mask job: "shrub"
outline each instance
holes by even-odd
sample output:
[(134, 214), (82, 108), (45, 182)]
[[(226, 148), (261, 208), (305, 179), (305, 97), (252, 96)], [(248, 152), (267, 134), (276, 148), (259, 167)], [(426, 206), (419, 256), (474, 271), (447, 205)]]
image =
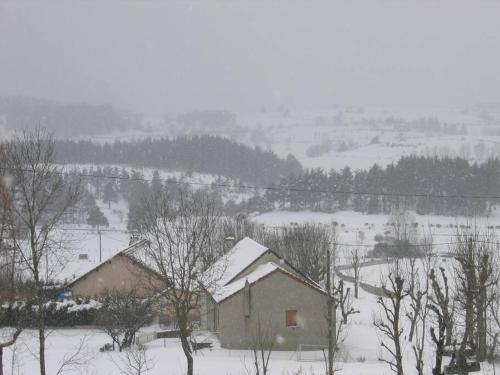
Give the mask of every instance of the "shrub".
[[(76, 300), (68, 300), (61, 302), (53, 301), (47, 302), (44, 306), (47, 326), (56, 327), (87, 325), (91, 325), (95, 324), (97, 312), (101, 307), (100, 301), (90, 300), (74, 299)], [(31, 301), (27, 302), (15, 302), (11, 304), (5, 304), (0, 307), (0, 327), (10, 326), (14, 326), (18, 325), (18, 320), (22, 315), (29, 325), (36, 325), (36, 310), (38, 307)]]
[(381, 241), (377, 242), (374, 246), (373, 250), (371, 253), (373, 257), (380, 258), (387, 258), (385, 257), (394, 258), (417, 257), (422, 256), (421, 251), (418, 247), (411, 243), (407, 240), (399, 240), (392, 238), (386, 237)]

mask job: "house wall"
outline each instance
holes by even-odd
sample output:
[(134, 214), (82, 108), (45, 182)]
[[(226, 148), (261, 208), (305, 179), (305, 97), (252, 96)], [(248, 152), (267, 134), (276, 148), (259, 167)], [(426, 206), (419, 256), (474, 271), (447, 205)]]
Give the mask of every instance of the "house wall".
[(214, 332), (218, 330), (215, 323), (215, 315), (216, 311), (215, 310), (219, 307), (214, 302), (209, 293), (204, 292), (200, 300), (200, 312), (201, 328), (204, 330), (208, 330)]
[(154, 282), (159, 283), (158, 279), (153, 273), (149, 272), (126, 256), (121, 255), (117, 255), (86, 276), (78, 280), (73, 285), (71, 289), (74, 297), (91, 298), (103, 296), (109, 291), (114, 290), (125, 293), (135, 290), (139, 297), (145, 297), (152, 294), (152, 288), (150, 287)]
[[(250, 287), (250, 316), (245, 318), (243, 308), (243, 297), (244, 293), (240, 292), (219, 304), (219, 336), (222, 347), (236, 349), (248, 349), (257, 338), (259, 319), (263, 333), (267, 335), (271, 333), (273, 337), (279, 337), (274, 347), (277, 350), (296, 350), (300, 344), (319, 345), (326, 345), (327, 325), (325, 320), (326, 304), (326, 296), (296, 280), (280, 272), (274, 272)], [(297, 310), (299, 326), (295, 327), (286, 327), (285, 315), (286, 310)]]

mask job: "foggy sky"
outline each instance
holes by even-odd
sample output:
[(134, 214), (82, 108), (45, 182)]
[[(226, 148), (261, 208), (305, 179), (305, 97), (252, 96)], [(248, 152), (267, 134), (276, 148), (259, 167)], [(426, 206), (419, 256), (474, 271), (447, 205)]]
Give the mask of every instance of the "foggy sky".
[(154, 1), (31, 1), (0, 2), (0, 95), (26, 95), (68, 101), (83, 101), (91, 103), (109, 103), (136, 111), (160, 114), (195, 109), (224, 108), (237, 111), (257, 109), (264, 105), (270, 108), (283, 104), (293, 108), (325, 108), (333, 104), (406, 106), (467, 105), (485, 102), (500, 102), (500, 1), (433, 1), (418, 0), (321, 2), (317, 1), (221, 1), (209, 0), (196, 2)]

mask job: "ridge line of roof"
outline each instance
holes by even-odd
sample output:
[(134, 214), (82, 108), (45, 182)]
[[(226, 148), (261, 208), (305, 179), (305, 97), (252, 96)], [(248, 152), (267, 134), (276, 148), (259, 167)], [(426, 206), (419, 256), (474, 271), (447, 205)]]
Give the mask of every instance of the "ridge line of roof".
[[(116, 257), (120, 255), (125, 256), (130, 259), (138, 263), (140, 263), (129, 254), (127, 253), (133, 248), (138, 247), (139, 244), (144, 244), (148, 242), (145, 238), (135, 242), (129, 245), (116, 253), (110, 257), (104, 260), (86, 272), (69, 283), (67, 287), (72, 287), (75, 283), (91, 274), (93, 272), (97, 271), (101, 267)], [(142, 267), (146, 267), (152, 271), (149, 267), (141, 263)]]
[[(326, 295), (328, 293), (324, 289), (319, 286), (314, 284), (295, 275), (279, 265), (274, 262), (270, 261), (260, 266), (264, 266), (268, 264), (271, 264), (275, 266), (275, 268), (267, 273), (258, 278), (250, 283), (248, 284), (251, 286), (255, 285), (258, 282), (276, 272), (280, 272), (289, 277), (318, 292)], [(219, 301), (214, 301), (218, 304), (222, 303), (235, 295), (241, 291), (245, 287), (243, 287), (234, 291), (229, 295), (225, 297)], [(248, 282), (248, 276), (257, 271), (258, 267), (257, 269), (253, 271), (245, 277)], [(240, 279), (233, 281), (234, 282), (239, 281)], [(232, 283), (226, 284), (228, 285)]]

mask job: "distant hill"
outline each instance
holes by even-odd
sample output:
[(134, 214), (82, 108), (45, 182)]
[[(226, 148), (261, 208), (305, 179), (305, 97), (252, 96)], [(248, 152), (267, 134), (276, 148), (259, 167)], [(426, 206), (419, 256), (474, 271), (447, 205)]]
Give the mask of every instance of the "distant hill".
[(285, 159), (279, 157), (271, 151), (265, 151), (257, 147), (253, 148), (222, 137), (208, 136), (197, 136), (176, 138), (146, 139), (138, 141), (98, 144), (90, 141), (57, 141), (56, 148), (58, 161), (62, 163), (81, 164), (103, 164), (126, 165), (161, 169), (182, 170), (189, 172), (207, 173), (239, 179), (246, 182), (265, 185), (275, 182), (291, 174), (297, 174), (302, 172), (302, 166), (291, 154)]
[(80, 103), (70, 104), (64, 104), (53, 101), (28, 97), (2, 96), (0, 100), (0, 124), (7, 130), (18, 131), (38, 127), (42, 127), (54, 132), (56, 137), (102, 134), (115, 130), (125, 129), (137, 126), (139, 123), (138, 119), (119, 112), (110, 105), (93, 105)]

